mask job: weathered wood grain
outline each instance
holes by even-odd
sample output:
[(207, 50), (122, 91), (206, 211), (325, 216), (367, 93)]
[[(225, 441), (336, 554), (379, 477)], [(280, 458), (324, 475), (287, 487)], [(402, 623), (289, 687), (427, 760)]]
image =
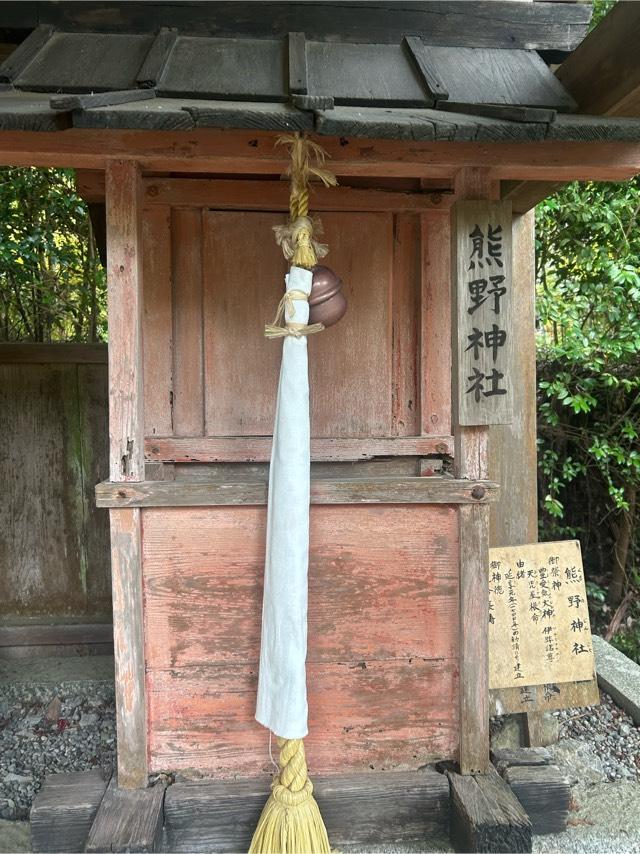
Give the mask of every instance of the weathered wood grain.
[(632, 2), (611, 8), (611, 14), (607, 14), (557, 71), (557, 76), (577, 100), (580, 111), (599, 115), (622, 116), (638, 116), (640, 109), (640, 71), (638, 67), (636, 47), (640, 21), (640, 8)]
[[(371, 478), (360, 477), (344, 479), (337, 477), (312, 479), (310, 500), (312, 504), (469, 504), (482, 505), (498, 500), (498, 484), (487, 481), (415, 476), (409, 477), (382, 476)], [(267, 503), (267, 484), (262, 478), (244, 481), (225, 481), (195, 482), (187, 480), (164, 481), (156, 480), (128, 484), (104, 481), (96, 486), (96, 502), (99, 507), (132, 507), (262, 505)]]
[(421, 248), (420, 217), (409, 214), (400, 214), (394, 217), (392, 291), (392, 411), (391, 432), (396, 436), (414, 436), (420, 432), (420, 396), (418, 359), (421, 295)]
[[(289, 184), (283, 181), (266, 181), (214, 179), (147, 178), (142, 180), (145, 205), (157, 205), (207, 207), (219, 209), (227, 209), (272, 211), (276, 210), (289, 211)], [(401, 191), (343, 186), (326, 188), (321, 185), (312, 184), (310, 202), (314, 211), (355, 211), (359, 212), (380, 211), (410, 212), (446, 208), (452, 201), (452, 197), (438, 193)], [(83, 183), (81, 187), (92, 188), (94, 195), (98, 187), (95, 177), (91, 184)]]
[(147, 718), (144, 675), (145, 671), (141, 559), (141, 528), (140, 509), (110, 509), (112, 587), (113, 609), (117, 737), (118, 742), (117, 761), (118, 785), (124, 789), (142, 788), (147, 785)]
[(281, 344), (264, 338), (264, 324), (271, 322), (284, 289), (286, 262), (273, 237), (272, 227), (282, 223), (283, 218), (277, 214), (205, 211), (204, 216), (203, 254), (204, 270), (204, 370), (206, 435), (213, 436), (268, 434), (272, 433), (281, 351)]
[[(460, 556), (460, 745), (459, 765), (463, 775), (486, 771), (489, 764), (488, 661), (488, 547), (489, 523), (488, 512), (485, 508), (464, 506), (458, 509)], [(488, 429), (484, 427), (465, 427), (460, 424), (459, 407), (458, 371), (456, 361), (458, 331), (454, 324), (453, 329), (452, 414), (455, 443), (454, 470), (459, 478), (478, 478), (487, 476), (488, 462)], [(483, 169), (462, 170), (456, 181), (457, 196), (468, 199), (490, 198), (497, 190)], [(456, 229), (451, 229), (452, 271), (457, 268), (457, 252)], [(456, 317), (456, 286), (452, 290), (452, 318)]]
[(500, 118), (512, 121), (543, 123), (549, 123), (554, 121), (556, 117), (556, 110), (534, 107), (499, 104), (472, 104), (465, 102), (443, 101), (438, 103), (438, 109), (450, 112), (482, 116), (492, 118)]
[(4, 61), (0, 67), (0, 83), (10, 83), (22, 73), (54, 33), (54, 27), (46, 24), (35, 25), (32, 31)]
[(530, 766), (509, 767), (504, 773), (504, 778), (524, 808), (531, 821), (533, 834), (561, 833), (566, 830), (572, 798), (569, 782), (557, 767), (550, 765), (534, 767)]
[(99, 624), (38, 625), (8, 625), (0, 627), (0, 648), (22, 646), (22, 647), (96, 644), (105, 645), (112, 644), (113, 632), (111, 623)]
[(491, 766), (487, 773), (470, 776), (463, 776), (448, 771), (451, 791), (451, 806), (452, 812), (451, 829), (452, 841), (456, 851), (501, 852), (532, 852), (532, 829), (530, 820), (520, 803), (504, 781)]
[[(311, 773), (375, 770), (414, 770), (439, 758), (454, 758), (459, 734), (455, 707), (456, 661), (413, 658), (396, 661), (374, 661), (366, 660), (308, 665), (309, 733), (304, 742)], [(148, 672), (150, 770), (159, 771), (168, 768), (203, 773), (223, 779), (270, 771), (273, 767), (269, 756), (267, 731), (254, 720), (257, 683), (257, 662), (253, 664), (219, 665)]]
[(151, 33), (139, 34), (120, 32), (105, 33), (89, 32), (64, 32), (58, 31), (53, 33), (42, 48), (16, 77), (15, 85), (20, 88), (60, 93), (93, 93), (114, 90), (134, 89), (137, 72), (154, 40)]
[(562, 110), (575, 110), (576, 104), (571, 96), (535, 50), (482, 48), (478, 46), (470, 47), (449, 47), (429, 46), (428, 51), (429, 59), (435, 65), (451, 102), (504, 104), (547, 107)]
[[(496, 142), (490, 146), (483, 142), (437, 142), (421, 141), (413, 137), (410, 147), (401, 139), (348, 139), (336, 135), (319, 140), (331, 158), (331, 169), (337, 176), (440, 177), (450, 179), (463, 167), (481, 167), (489, 170), (492, 177), (504, 180), (625, 180), (635, 175), (640, 167), (639, 147), (631, 142), (603, 142), (596, 146), (588, 142)], [(281, 175), (289, 165), (281, 149), (274, 149), (275, 134), (262, 131), (200, 129), (186, 134), (175, 131), (156, 131), (143, 135), (121, 130), (106, 135), (103, 131), (75, 129), (68, 134), (49, 133), (5, 132), (0, 136), (0, 163), (11, 165), (61, 166), (76, 168), (103, 169), (108, 161), (132, 157), (146, 170), (158, 172), (209, 173), (215, 160), (217, 173)], [(5, 96), (0, 95), (0, 109)]]
[(407, 50), (415, 63), (419, 71), (427, 91), (431, 97), (431, 102), (430, 106), (437, 101), (448, 99), (449, 95), (445, 85), (440, 76), (438, 70), (437, 65), (431, 61), (430, 54), (430, 50), (425, 49), (425, 46), (421, 38), (417, 36), (405, 35), (403, 42)]
[(532, 710), (549, 711), (565, 708), (581, 707), (597, 705), (600, 700), (598, 685), (595, 678), (585, 682), (560, 683), (546, 686), (528, 686), (524, 692), (519, 688), (495, 689), (490, 691), (490, 715), (501, 715), (515, 713), (526, 713)]
[(137, 74), (136, 82), (139, 87), (145, 88), (155, 88), (161, 78), (176, 42), (178, 35), (175, 29), (163, 27), (159, 30), (151, 47), (145, 58), (143, 63)]
[[(271, 320), (284, 289), (285, 259), (276, 243), (262, 239), (283, 218), (272, 213), (206, 212), (205, 217), (205, 339), (206, 429), (208, 436), (266, 435), (272, 431), (281, 346), (278, 342), (263, 338), (263, 325)], [(339, 325), (309, 339), (309, 364), (311, 395), (311, 431), (313, 436), (347, 438), (389, 435), (391, 422), (391, 349), (392, 218), (390, 213), (339, 213), (323, 216), (324, 239), (331, 248), (331, 265), (340, 272), (350, 309)], [(364, 257), (358, 248), (362, 233), (367, 235), (369, 249)], [(242, 258), (242, 287), (238, 287), (237, 263)], [(242, 346), (238, 346), (238, 328), (244, 329)]]
[(109, 346), (110, 480), (142, 480), (144, 476), (142, 362), (142, 250), (141, 241), (139, 168), (135, 162), (122, 160), (110, 164), (106, 173), (106, 208), (108, 253), (107, 278)]
[(420, 407), (421, 431), (426, 434), (433, 432), (449, 433), (451, 429), (451, 277), (450, 226), (449, 216), (434, 215), (422, 215), (421, 245), (422, 249), (422, 280), (420, 362), (421, 403)]
[[(392, 360), (393, 218), (390, 213), (337, 213), (323, 215), (324, 240), (331, 250), (325, 261), (343, 279), (343, 291), (348, 303), (347, 313), (339, 324), (309, 339), (309, 374), (311, 407), (311, 435), (315, 437), (370, 437), (390, 435), (392, 418)], [(363, 253), (363, 240), (368, 248)]]
[(3, 341), (0, 345), (0, 364), (39, 364), (46, 365), (63, 363), (76, 364), (107, 364), (107, 345), (103, 344), (63, 343), (55, 343), (51, 344), (24, 342), (15, 343)]
[[(198, 101), (194, 99), (183, 105), (184, 110), (189, 114), (197, 128), (247, 128), (262, 131), (311, 131), (315, 123), (312, 112), (303, 112), (288, 105), (277, 103), (264, 104), (260, 102), (234, 101)], [(294, 99), (305, 97), (293, 95)]]
[(337, 104), (375, 104), (379, 106), (430, 106), (432, 101), (418, 68), (407, 60), (404, 46), (400, 44), (357, 44), (345, 42), (322, 41), (308, 41), (307, 46), (308, 84), (310, 94), (333, 97)]
[(144, 428), (146, 436), (171, 435), (173, 428), (173, 329), (171, 235), (170, 229), (171, 213), (167, 206), (153, 207), (144, 211), (142, 232), (143, 252), (143, 358), (144, 384)]
[[(314, 776), (314, 795), (317, 799), (333, 846), (396, 844), (410, 841), (421, 842), (429, 838), (447, 836), (449, 820), (449, 789), (446, 777), (428, 768), (418, 772), (393, 772), (322, 776)], [(168, 788), (165, 805), (167, 847), (173, 852), (234, 852), (247, 850), (264, 802), (268, 779), (261, 777), (253, 780), (188, 782), (180, 782)]]
[[(108, 621), (111, 608), (108, 553), (108, 525), (106, 514), (95, 509), (94, 484), (108, 475), (107, 377), (105, 364), (74, 363), (86, 355), (83, 347), (55, 352), (56, 361), (47, 365), (48, 346), (41, 352), (38, 345), (7, 345), (7, 349), (0, 348), (0, 429), (5, 438), (0, 453), (0, 480), (4, 486), (0, 511), (0, 612), (6, 616), (41, 618), (68, 616), (85, 621), (90, 617)], [(98, 355), (106, 356), (104, 345)]]
[(500, 483), (509, 500), (501, 500), (490, 512), (490, 540), (493, 547), (537, 542), (537, 479), (535, 341), (535, 288), (534, 284), (535, 232), (534, 216), (532, 212), (513, 219), (513, 298), (517, 308), (512, 317), (512, 332), (519, 345), (512, 350), (513, 406), (513, 421), (509, 424), (490, 427), (489, 468), (490, 476)]
[(80, 110), (148, 100), (155, 98), (155, 91), (135, 89), (130, 90), (114, 91), (81, 95), (64, 95), (52, 96), (49, 102), (51, 109), (58, 111)]
[(171, 216), (171, 237), (173, 305), (173, 398), (172, 421), (173, 431), (176, 436), (197, 436), (204, 434), (204, 405), (203, 314), (206, 308), (203, 304), (203, 273), (202, 212), (195, 208), (173, 208)]
[[(311, 514), (310, 628), (310, 662), (357, 661), (362, 657), (385, 659), (420, 657), (451, 659), (457, 652), (457, 599), (455, 511), (448, 507), (389, 506), (378, 508), (313, 507)], [(181, 509), (177, 508), (144, 510), (144, 567), (148, 664), (150, 668), (202, 666), (210, 662), (241, 663), (258, 657), (266, 511), (262, 508)], [(235, 569), (232, 577), (225, 573), (230, 559)], [(198, 538), (189, 537), (188, 532), (198, 529)], [(389, 542), (389, 531), (393, 530), (394, 542)], [(214, 611), (218, 620), (209, 620)]]
[(131, 790), (118, 787), (116, 779), (112, 778), (98, 809), (89, 833), (84, 851), (99, 854), (105, 852), (154, 852), (159, 850), (163, 826), (163, 806), (165, 786), (159, 784), (147, 789)]
[[(228, 38), (212, 38), (179, 34), (168, 63), (158, 84), (159, 94), (177, 97), (207, 97), (237, 100), (272, 101), (277, 102), (286, 99), (287, 89), (283, 41), (274, 39)], [(250, 61), (251, 73), (244, 72)]]
[(92, 823), (109, 781), (105, 779), (98, 768), (91, 771), (47, 775), (43, 786), (36, 796), (30, 812), (31, 844), (33, 852), (76, 852), (83, 851)]
[[(441, 460), (433, 457), (400, 456), (369, 460), (326, 462), (312, 462), (311, 467), (311, 479), (325, 478), (342, 479), (360, 478), (369, 479), (379, 477), (406, 477), (425, 476), (421, 466), (432, 468), (432, 472), (441, 471)], [(253, 481), (257, 480), (267, 482), (269, 477), (269, 463), (244, 463), (147, 463), (147, 480), (185, 480), (191, 482), (210, 482), (214, 481), (239, 482)], [(150, 474), (150, 467), (159, 467), (162, 473), (158, 475), (156, 471)], [(167, 476), (167, 470), (171, 470), (171, 476)]]
[[(309, 616), (310, 760), (317, 770), (390, 766), (419, 767), (421, 756), (453, 755), (457, 746), (457, 553), (455, 512), (450, 508), (395, 507), (371, 508), (313, 507), (311, 517), (310, 592)], [(260, 628), (260, 607), (266, 515), (265, 508), (185, 509), (144, 510), (144, 558), (151, 757), (155, 767), (199, 768), (224, 774), (251, 773), (258, 767), (269, 768), (265, 731), (253, 722)], [(185, 535), (198, 529), (198, 538)]]
[(96, 107), (72, 113), (73, 128), (103, 131), (115, 132), (121, 130), (144, 130), (148, 132), (165, 132), (190, 130), (195, 127), (194, 117), (186, 110), (187, 103), (180, 99), (155, 98), (150, 100), (102, 107)]
[(306, 52), (306, 38), (304, 32), (288, 32), (288, 88), (289, 94), (307, 94), (308, 90), (308, 74)]
[(163, 26), (188, 28), (190, 32), (205, 35), (268, 37), (280, 38), (292, 31), (305, 32), (309, 38), (335, 37), (337, 31), (356, 41), (397, 42), (407, 33), (419, 32), (429, 44), (484, 46), (572, 51), (585, 35), (592, 10), (583, 4), (551, 3), (528, 3), (515, 9), (512, 2), (484, 2), (446, 2), (422, 3), (390, 9), (370, 2), (349, 6), (336, 2), (319, 5), (305, 3), (270, 3), (267, 10), (261, 2), (246, 3), (240, 13), (237, 4), (217, 7), (214, 12), (196, 3), (155, 6), (152, 17), (147, 2), (131, 2), (115, 8), (96, 9), (91, 3), (77, 2), (64, 7), (51, 4), (34, 7), (23, 4), (12, 15), (14, 25), (29, 29), (41, 22), (74, 29), (91, 26), (97, 29), (146, 32)]
[[(513, 414), (514, 381), (510, 367), (515, 357), (516, 341), (513, 326), (516, 303), (513, 290), (511, 206), (508, 202), (459, 200), (451, 211), (454, 225), (452, 231), (455, 312), (453, 318), (455, 347), (454, 362), (457, 378), (455, 385), (457, 392), (457, 419), (461, 426), (511, 423)], [(482, 246), (488, 245), (490, 228), (501, 233), (500, 267), (496, 261), (472, 260), (473, 244), (472, 236), (477, 226), (483, 235)], [(480, 303), (473, 304), (470, 297), (470, 281), (484, 280), (485, 293), (480, 295)], [(504, 343), (492, 353), (485, 337), (492, 331), (505, 333)], [(505, 393), (489, 395), (492, 390), (488, 377), (493, 369), (499, 373), (499, 386)], [(493, 284), (493, 277), (498, 277), (495, 286), (503, 289), (503, 295), (494, 299), (487, 295)], [(474, 375), (483, 382), (479, 393), (470, 392)], [(480, 345), (474, 348), (472, 335), (478, 331), (481, 336)]]
[[(270, 460), (272, 440), (270, 436), (226, 437), (199, 437), (186, 438), (148, 437), (145, 444), (147, 459), (153, 460), (188, 463), (193, 462), (213, 463), (218, 462), (266, 462)], [(367, 460), (385, 456), (405, 456), (439, 454), (453, 455), (454, 441), (451, 435), (428, 435), (420, 437), (356, 438), (349, 439), (335, 438), (311, 438), (311, 461)]]

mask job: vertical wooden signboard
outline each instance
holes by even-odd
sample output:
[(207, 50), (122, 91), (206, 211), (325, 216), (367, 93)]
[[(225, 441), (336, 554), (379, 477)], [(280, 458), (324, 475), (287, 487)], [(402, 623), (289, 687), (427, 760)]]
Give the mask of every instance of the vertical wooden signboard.
[(458, 423), (463, 426), (511, 423), (513, 391), (511, 365), (515, 344), (512, 334), (513, 299), (512, 294), (512, 249), (511, 206), (509, 202), (459, 201), (455, 207), (456, 321), (454, 356), (456, 360), (458, 404)]

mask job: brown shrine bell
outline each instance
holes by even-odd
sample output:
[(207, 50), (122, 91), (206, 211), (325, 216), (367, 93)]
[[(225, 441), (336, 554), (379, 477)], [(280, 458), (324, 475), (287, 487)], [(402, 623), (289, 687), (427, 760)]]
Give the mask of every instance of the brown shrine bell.
[(312, 284), (309, 300), (309, 324), (320, 323), (327, 327), (334, 325), (344, 316), (347, 308), (346, 298), (342, 292), (342, 280), (328, 267), (321, 265), (317, 265), (312, 270), (313, 275)]

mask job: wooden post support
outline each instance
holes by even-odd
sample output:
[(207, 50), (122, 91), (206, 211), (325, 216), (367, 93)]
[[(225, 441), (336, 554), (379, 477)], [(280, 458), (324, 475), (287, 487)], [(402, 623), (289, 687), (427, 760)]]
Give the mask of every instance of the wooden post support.
[[(119, 160), (108, 164), (106, 171), (106, 198), (108, 282), (110, 477), (112, 481), (144, 481), (144, 443), (142, 377), (142, 293), (140, 223), (140, 172), (136, 162)], [(147, 785), (146, 713), (144, 673), (144, 653), (141, 558), (141, 524), (139, 508), (110, 509), (112, 577), (118, 754), (118, 787), (139, 788)]]
[[(461, 506), (458, 510), (460, 554), (460, 734), (459, 765), (462, 774), (484, 773), (489, 765), (488, 611), (488, 548), (489, 510), (483, 507)], [(455, 448), (455, 473), (458, 478), (485, 478), (488, 468), (488, 426), (460, 426), (459, 407), (458, 371), (456, 357), (459, 347), (458, 336), (466, 333), (457, 326), (456, 279), (452, 287), (453, 306), (452, 311), (452, 408)], [(456, 179), (456, 199), (489, 200), (496, 197), (498, 189), (483, 169), (471, 168), (461, 170)], [(456, 277), (458, 267), (455, 212), (455, 204), (452, 210), (452, 275)]]

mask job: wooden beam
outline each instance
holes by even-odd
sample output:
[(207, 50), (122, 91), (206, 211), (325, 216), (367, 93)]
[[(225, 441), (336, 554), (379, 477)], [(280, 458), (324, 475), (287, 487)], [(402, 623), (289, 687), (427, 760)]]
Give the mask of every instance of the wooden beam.
[(513, 421), (509, 424), (490, 427), (489, 475), (503, 487), (503, 499), (490, 510), (490, 546), (506, 546), (537, 542), (537, 464), (535, 302), (535, 220), (533, 211), (513, 219), (513, 253), (512, 298), (517, 308), (512, 317), (512, 334), (518, 344), (512, 354)]
[(638, 59), (638, 43), (640, 39), (640, 5), (634, 2), (617, 3), (597, 26), (559, 67), (555, 74), (577, 101), (579, 112), (598, 115), (634, 117), (640, 115), (640, 63)]
[(0, 344), (0, 364), (44, 364), (59, 363), (82, 364), (107, 364), (107, 344), (59, 343), (48, 344), (44, 343), (26, 342), (13, 343), (8, 342)]
[(83, 850), (92, 854), (102, 854), (102, 852), (154, 852), (159, 850), (161, 841), (163, 826), (163, 805), (165, 786), (158, 784), (146, 790), (128, 791), (117, 786), (116, 781), (112, 779), (102, 799)]
[[(498, 500), (498, 485), (485, 480), (457, 480), (448, 478), (418, 477), (318, 478), (311, 480), (311, 504), (484, 504)], [(99, 507), (219, 506), (230, 505), (263, 505), (267, 503), (267, 483), (258, 479), (244, 482), (214, 481), (205, 482), (181, 481), (147, 481), (135, 483), (103, 482), (96, 485), (96, 502)]]
[[(640, 117), (640, 64), (638, 60), (638, 42), (640, 38), (640, 3), (622, 2), (616, 4), (597, 26), (559, 67), (556, 74), (568, 91), (577, 101), (580, 112), (592, 115)], [(525, 182), (506, 183), (502, 196), (512, 201), (514, 213), (524, 213), (560, 188), (562, 184), (551, 181), (537, 183)]]
[(9, 647), (51, 646), (103, 644), (111, 645), (113, 640), (113, 628), (111, 623), (106, 624), (28, 625), (14, 626), (0, 626), (0, 648)]
[(89, 771), (60, 774), (48, 774), (34, 801), (30, 814), (31, 830), (31, 844), (33, 852), (69, 851), (83, 851), (89, 831), (108, 784), (109, 780), (104, 778), (100, 768)]
[[(314, 790), (333, 847), (355, 845), (374, 848), (390, 843), (397, 849), (398, 841), (423, 843), (431, 838), (446, 836), (449, 826), (449, 788), (445, 777), (429, 767), (419, 772), (386, 771), (381, 773), (344, 774), (313, 777)], [(165, 827), (168, 850), (196, 852), (229, 852), (246, 851), (267, 796), (270, 780), (266, 775), (260, 778), (245, 780), (210, 780), (176, 783), (168, 788), (165, 799)]]
[(451, 793), (451, 838), (455, 850), (460, 852), (479, 851), (504, 852), (532, 852), (532, 825), (524, 809), (509, 787), (491, 766), (485, 775), (462, 776), (448, 771)]
[[(426, 142), (399, 140), (346, 139), (318, 136), (313, 138), (328, 151), (332, 171), (339, 176), (440, 177), (449, 178), (463, 167), (483, 167), (496, 180), (625, 180), (640, 171), (640, 150), (637, 144), (622, 142), (575, 142), (553, 141), (507, 143), (461, 142)], [(277, 132), (261, 131), (254, 132), (211, 129), (188, 131), (112, 131), (71, 129), (63, 133), (49, 132), (8, 131), (0, 133), (0, 164), (104, 169), (108, 162), (129, 159), (136, 160), (146, 171), (282, 175), (289, 165), (281, 148), (274, 148)]]
[(132, 90), (113, 91), (89, 94), (65, 94), (52, 96), (49, 102), (51, 109), (58, 111), (80, 110), (141, 101), (155, 98), (155, 91), (148, 89), (136, 89)]
[(116, 161), (109, 164), (106, 174), (107, 266), (109, 345), (110, 472), (111, 480), (142, 480), (144, 475), (143, 420), (142, 415), (142, 298), (140, 220), (140, 178), (138, 165), (131, 161)]
[[(149, 437), (145, 439), (145, 459), (152, 461), (185, 463), (196, 462), (206, 463), (229, 462), (270, 462), (272, 437), (210, 437), (195, 436), (184, 438), (170, 438)], [(311, 460), (317, 462), (364, 460), (387, 456), (402, 456), (453, 455), (453, 438), (449, 435), (427, 435), (417, 437), (345, 439), (341, 438), (311, 438)]]
[[(145, 471), (144, 448), (142, 369), (142, 298), (140, 204), (140, 176), (138, 164), (122, 159), (109, 164), (106, 173), (106, 209), (108, 254), (107, 277), (109, 337), (109, 400), (110, 478), (121, 483), (143, 480)], [(118, 785), (124, 788), (141, 788), (147, 785), (147, 754), (141, 551), (141, 528), (140, 509), (110, 510), (117, 734), (118, 742)]]
[[(183, 179), (160, 179), (152, 178), (143, 180), (143, 196), (145, 205), (162, 204), (172, 206), (210, 207), (218, 209), (267, 211), (288, 210), (290, 188), (288, 182), (267, 180)], [(328, 188), (312, 184), (310, 204), (314, 210), (419, 212), (446, 209), (453, 199), (451, 195), (427, 192), (407, 192), (378, 189), (364, 189), (340, 186)]]
[(3, 27), (30, 29), (40, 23), (53, 24), (63, 30), (78, 30), (89, 25), (99, 31), (119, 32), (148, 32), (163, 27), (175, 27), (194, 35), (258, 38), (283, 38), (291, 31), (305, 32), (308, 38), (324, 40), (338, 33), (375, 43), (398, 43), (406, 33), (420, 32), (429, 44), (567, 51), (573, 49), (585, 35), (591, 13), (590, 5), (559, 2), (529, 3), (514, 10), (514, 3), (497, 0), (448, 0), (391, 5), (369, 2), (350, 4), (334, 1), (320, 4), (303, 2), (260, 2), (245, 2), (239, 11), (236, 3), (203, 4), (199, 2), (162, 3), (150, 8), (146, 1), (94, 6), (76, 2), (67, 4), (11, 2), (3, 2)]
[[(488, 619), (488, 532), (489, 525), (488, 508), (465, 506), (458, 508), (460, 553), (460, 742), (459, 766), (462, 774), (474, 774), (486, 772), (489, 762)], [(455, 444), (454, 471), (458, 478), (481, 479), (487, 478), (489, 427), (464, 426), (459, 425), (457, 366), (454, 358), (452, 368), (452, 409)], [(456, 196), (461, 199), (479, 200), (495, 198), (497, 187), (485, 170), (475, 168), (460, 171), (456, 183)], [(452, 276), (457, 268), (455, 228), (451, 228)], [(458, 330), (455, 324), (452, 328), (452, 354), (458, 351)], [(458, 316), (455, 301), (456, 285), (452, 283), (452, 317)]]

